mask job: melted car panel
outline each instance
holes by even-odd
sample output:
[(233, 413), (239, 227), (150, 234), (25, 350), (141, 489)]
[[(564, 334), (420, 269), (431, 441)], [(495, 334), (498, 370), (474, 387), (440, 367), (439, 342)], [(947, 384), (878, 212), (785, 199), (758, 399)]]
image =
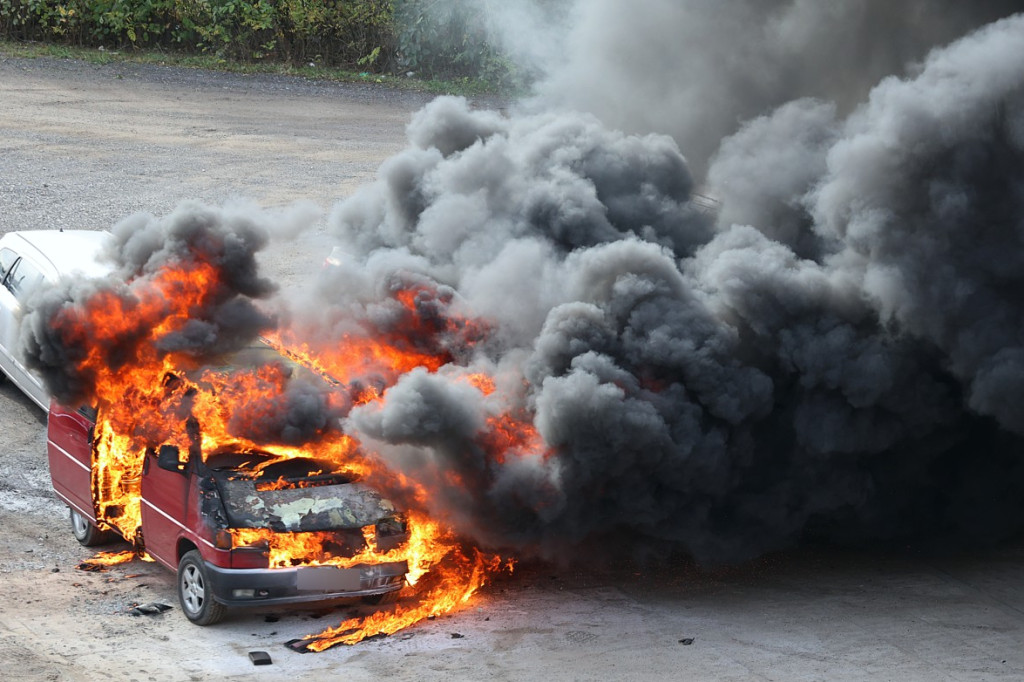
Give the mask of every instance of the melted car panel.
[(259, 490), (256, 481), (243, 479), (226, 479), (219, 482), (229, 527), (240, 528), (271, 528), (279, 532), (320, 531), (361, 528), (373, 524), (395, 513), (394, 506), (370, 488), (358, 483), (347, 483), (314, 487), (301, 487), (272, 490)]
[(276, 461), (266, 453), (228, 453), (212, 456), (208, 461), (218, 488), (227, 518), (227, 526), (237, 528), (269, 528), (281, 532), (320, 531), (356, 529), (372, 525), (395, 514), (395, 507), (371, 488), (355, 481), (350, 474), (335, 469), (331, 463), (305, 458)]

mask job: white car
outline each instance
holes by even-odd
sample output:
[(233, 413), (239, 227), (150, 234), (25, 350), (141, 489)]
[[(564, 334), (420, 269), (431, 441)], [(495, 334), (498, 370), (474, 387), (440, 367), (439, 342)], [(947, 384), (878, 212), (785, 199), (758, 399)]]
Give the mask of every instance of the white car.
[(77, 230), (66, 231), (50, 230), (9, 232), (0, 237), (0, 339), (0, 368), (20, 390), (44, 410), (48, 411), (50, 398), (39, 376), (25, 368), (20, 345), (20, 332), (21, 322), (31, 298), (42, 288), (52, 286), (64, 278), (74, 275), (93, 277), (108, 275), (113, 266), (100, 261), (99, 256), (111, 236), (108, 232)]

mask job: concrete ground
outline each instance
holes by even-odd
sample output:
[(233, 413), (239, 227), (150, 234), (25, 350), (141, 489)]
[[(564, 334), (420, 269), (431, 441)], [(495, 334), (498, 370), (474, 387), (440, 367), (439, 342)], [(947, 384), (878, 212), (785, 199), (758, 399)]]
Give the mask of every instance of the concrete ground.
[[(49, 490), (43, 414), (5, 381), (0, 386), (0, 678), (7, 680), (321, 680), (336, 676), (348, 680), (662, 680), (1024, 680), (1024, 540), (969, 555), (943, 556), (796, 549), (739, 567), (704, 572), (686, 561), (563, 568), (528, 563), (490, 585), (461, 610), (390, 636), (316, 654), (294, 654), (283, 643), (337, 623), (362, 608), (345, 602), (321, 608), (284, 608), (233, 612), (222, 625), (199, 629), (177, 612), (172, 575), (158, 566), (137, 561), (96, 574), (75, 567), (92, 553), (72, 540), (65, 510)], [(0, 57), (0, 231), (45, 227), (106, 227), (137, 210), (163, 214), (188, 197), (216, 203), (244, 197), (270, 207), (306, 200), (325, 208), (372, 178), (380, 162), (404, 146), (404, 124), (425, 97), (368, 87), (313, 83), (285, 78), (226, 75), (160, 67), (98, 66), (53, 59), (24, 60)], [(267, 264), (277, 277), (296, 279), (323, 256), (316, 241), (282, 247)], [(130, 607), (156, 601), (175, 607), (162, 615), (132, 617)], [(268, 651), (272, 665), (253, 667), (248, 652)]]

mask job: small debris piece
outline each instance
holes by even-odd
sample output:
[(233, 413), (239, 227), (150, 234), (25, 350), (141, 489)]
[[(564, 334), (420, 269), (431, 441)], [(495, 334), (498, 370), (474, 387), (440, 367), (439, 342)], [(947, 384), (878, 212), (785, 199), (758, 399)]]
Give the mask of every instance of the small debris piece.
[(60, 568), (58, 567), (54, 567), (51, 571), (52, 573), (56, 573), (60, 572)]
[(269, 615), (266, 615), (264, 621), (270, 623), (277, 622), (280, 620), (279, 616), (271, 614), (267, 614)]
[(307, 653), (310, 651), (308, 647), (314, 640), (308, 640), (300, 638), (292, 639), (285, 643), (286, 647), (298, 653)]
[(106, 572), (106, 567), (99, 564), (95, 564), (87, 562), (82, 562), (77, 565), (76, 568), (83, 571), (90, 572)]
[(272, 662), (271, 656), (265, 651), (251, 651), (248, 655), (253, 665), (270, 665)]
[(464, 635), (460, 633), (454, 632), (452, 633), (451, 634), (451, 638), (454, 639), (459, 639), (464, 638)]
[(694, 638), (684, 638), (679, 640), (679, 643), (685, 645), (692, 645), (694, 641)]
[(173, 608), (169, 605), (157, 602), (152, 602), (150, 603), (136, 606), (129, 611), (129, 614), (133, 616), (150, 615), (160, 614)]

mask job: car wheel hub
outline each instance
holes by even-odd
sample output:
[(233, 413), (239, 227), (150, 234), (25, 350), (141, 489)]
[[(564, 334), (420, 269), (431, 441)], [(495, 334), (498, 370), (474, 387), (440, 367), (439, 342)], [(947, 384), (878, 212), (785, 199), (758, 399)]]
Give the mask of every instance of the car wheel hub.
[(78, 513), (73, 511), (71, 515), (73, 527), (76, 536), (81, 537), (85, 535), (88, 529), (86, 520)]
[(191, 613), (198, 613), (202, 608), (204, 600), (204, 586), (202, 578), (197, 568), (193, 566), (187, 566), (183, 572), (182, 577), (182, 588), (183, 602), (186, 609)]

